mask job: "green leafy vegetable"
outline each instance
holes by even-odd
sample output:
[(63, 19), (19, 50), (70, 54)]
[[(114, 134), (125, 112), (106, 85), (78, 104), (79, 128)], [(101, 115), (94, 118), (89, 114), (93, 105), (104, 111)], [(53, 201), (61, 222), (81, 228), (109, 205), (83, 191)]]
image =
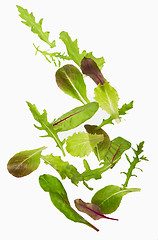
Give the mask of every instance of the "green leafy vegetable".
[(86, 94), (86, 86), (84, 82), (83, 77), (81, 73), (75, 66), (68, 64), (58, 69), (56, 73), (56, 81), (58, 86), (63, 92), (84, 103), (84, 101), (88, 103), (89, 101)]
[(84, 157), (86, 155), (88, 156), (90, 153), (99, 142), (103, 141), (104, 138), (103, 135), (98, 135), (96, 134), (94, 135), (83, 132), (78, 132), (80, 133), (75, 133), (71, 136), (69, 136), (66, 142), (66, 148), (67, 152), (71, 154), (73, 156)]
[(97, 231), (99, 231), (99, 230), (87, 221), (74, 210), (71, 206), (68, 199), (67, 194), (62, 184), (56, 177), (46, 174), (43, 175), (39, 177), (39, 182), (41, 187), (45, 192), (49, 192), (49, 193), (51, 200), (55, 207), (69, 219), (72, 221), (81, 223), (85, 224), (90, 227)]
[(10, 159), (7, 165), (7, 166), (9, 173), (16, 177), (23, 177), (30, 174), (31, 173), (37, 169), (40, 163), (41, 152), (47, 147), (43, 147), (41, 148), (40, 148), (32, 150), (23, 151), (16, 154)]
[(109, 214), (115, 211), (119, 206), (121, 202), (123, 196), (131, 192), (137, 192), (141, 190), (138, 188), (122, 188), (118, 186), (110, 185), (101, 189), (97, 192), (96, 192), (91, 201), (92, 203), (97, 204), (100, 208), (103, 214)]
[(56, 120), (52, 122), (51, 127), (55, 130), (53, 131), (60, 132), (67, 131), (71, 129), (75, 128), (89, 119), (96, 113), (99, 107), (98, 103), (94, 102), (92, 102), (83, 106), (75, 108), (68, 112), (64, 114), (59, 118)]
[(87, 214), (92, 218), (95, 220), (98, 220), (102, 218), (106, 219), (115, 220), (119, 220), (117, 219), (107, 217), (106, 216), (102, 214), (100, 207), (95, 204), (91, 203), (86, 203), (84, 202), (80, 199), (76, 199), (75, 201), (75, 205), (78, 210)]
[(106, 81), (103, 85), (99, 84), (98, 85), (95, 89), (94, 91), (95, 93), (95, 98), (94, 98), (99, 104), (99, 106), (109, 114), (118, 122), (120, 121), (119, 116), (118, 107), (118, 103), (119, 99), (117, 91)]

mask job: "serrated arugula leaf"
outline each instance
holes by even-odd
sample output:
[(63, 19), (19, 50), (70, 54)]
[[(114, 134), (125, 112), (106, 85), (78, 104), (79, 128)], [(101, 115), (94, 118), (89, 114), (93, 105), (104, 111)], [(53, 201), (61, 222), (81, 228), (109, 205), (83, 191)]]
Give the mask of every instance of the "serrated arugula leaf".
[(69, 220), (85, 224), (90, 227), (97, 231), (99, 231), (99, 230), (87, 221), (72, 208), (68, 199), (67, 193), (62, 184), (57, 178), (48, 174), (44, 174), (39, 177), (39, 182), (41, 187), (45, 192), (49, 192), (50, 197), (52, 202), (57, 209), (66, 216)]
[(77, 39), (73, 41), (72, 40), (68, 33), (64, 31), (63, 30), (60, 34), (60, 39), (62, 40), (66, 47), (67, 51), (68, 54), (72, 61), (73, 60), (80, 68), (81, 66), (81, 62), (84, 57), (92, 58), (97, 64), (100, 69), (102, 68), (105, 62), (103, 57), (99, 58), (95, 58), (92, 53), (93, 52), (88, 53), (84, 50), (81, 54), (79, 51), (79, 49)]
[(53, 48), (57, 45), (56, 44), (54, 39), (51, 43), (49, 40), (49, 32), (46, 31), (46, 32), (43, 31), (42, 26), (43, 19), (39, 19), (41, 20), (37, 23), (36, 24), (35, 18), (32, 12), (29, 14), (28, 10), (23, 8), (22, 7), (17, 5), (18, 10), (20, 14), (19, 16), (23, 19), (22, 24), (23, 22), (26, 26), (31, 27), (31, 31), (36, 34), (37, 34), (39, 38), (45, 42), (52, 48)]
[(94, 89), (95, 97), (94, 96), (95, 101), (99, 103), (99, 106), (109, 114), (118, 122), (120, 121), (119, 116), (118, 107), (118, 103), (119, 99), (117, 91), (106, 81), (102, 86), (100, 83), (99, 83), (97, 87)]
[(73, 184), (77, 185), (81, 179), (80, 174), (74, 166), (69, 164), (68, 162), (64, 162), (61, 158), (60, 156), (53, 156), (53, 154), (49, 154), (51, 155), (43, 156), (42, 155), (42, 159), (46, 162), (45, 163), (50, 165), (51, 166), (59, 173), (62, 179), (65, 179), (67, 177), (70, 179)]
[(63, 150), (63, 145), (58, 136), (56, 131), (52, 128), (51, 129), (51, 125), (48, 121), (47, 118), (47, 114), (46, 110), (43, 110), (43, 112), (41, 115), (37, 108), (35, 104), (30, 104), (32, 103), (27, 102), (27, 106), (28, 105), (31, 112), (35, 120), (40, 123), (41, 126), (39, 127), (35, 125), (34, 125), (37, 129), (41, 130), (45, 130), (47, 132), (47, 136), (53, 138), (57, 144), (57, 145), (61, 150), (63, 154), (64, 155), (65, 155), (64, 148)]
[(73, 156), (83, 157), (87, 155), (87, 157), (90, 153), (98, 143), (104, 140), (104, 139), (103, 135), (99, 135), (95, 134), (94, 135), (83, 132), (78, 132), (80, 133), (75, 133), (71, 136), (68, 137), (66, 143), (66, 148), (67, 152), (71, 154)]
[(86, 85), (85, 85), (84, 81), (83, 76), (79, 70), (74, 66), (70, 64), (67, 64), (57, 70), (56, 75), (56, 81), (59, 88), (65, 93), (80, 101), (84, 104), (85, 102), (88, 103), (89, 101), (87, 97)]

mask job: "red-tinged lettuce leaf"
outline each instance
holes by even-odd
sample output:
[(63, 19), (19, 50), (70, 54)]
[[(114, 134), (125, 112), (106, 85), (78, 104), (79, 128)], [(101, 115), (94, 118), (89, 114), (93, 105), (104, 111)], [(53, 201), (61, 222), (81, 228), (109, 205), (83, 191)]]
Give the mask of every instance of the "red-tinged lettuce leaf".
[(90, 102), (92, 103), (89, 103), (80, 107), (75, 108), (68, 112), (64, 114), (59, 118), (52, 123), (52, 128), (55, 130), (53, 131), (60, 132), (67, 131), (71, 129), (75, 128), (89, 119), (96, 113), (99, 107), (98, 103), (94, 102)]
[(56, 81), (58, 86), (63, 92), (80, 101), (83, 103), (88, 103), (89, 101), (87, 97), (86, 90), (86, 86), (84, 82), (83, 76), (79, 70), (74, 66), (70, 64), (67, 64), (57, 70), (56, 75)]
[(7, 165), (7, 166), (9, 173), (16, 177), (23, 177), (30, 174), (31, 173), (37, 169), (40, 163), (41, 152), (47, 147), (43, 147), (41, 148), (40, 148), (32, 150), (23, 151), (16, 154), (10, 159)]
[(107, 219), (113, 220), (117, 220), (118, 222), (118, 219), (106, 217), (106, 216), (102, 214), (100, 207), (95, 204), (91, 203), (86, 203), (80, 199), (77, 199), (73, 202), (75, 202), (75, 205), (78, 210), (85, 213), (95, 220), (98, 220), (102, 218)]
[(96, 84), (98, 85), (100, 83), (102, 86), (105, 82), (105, 81), (104, 77), (101, 72), (95, 61), (93, 59), (84, 57), (82, 61), (81, 62), (81, 67), (82, 73), (88, 76), (93, 79)]
[(69, 220), (85, 224), (90, 227), (97, 231), (99, 231), (98, 229), (87, 221), (72, 208), (68, 199), (67, 193), (59, 179), (53, 176), (48, 174), (44, 174), (39, 177), (39, 182), (41, 187), (45, 192), (49, 192), (50, 197), (52, 202), (57, 209), (66, 216)]

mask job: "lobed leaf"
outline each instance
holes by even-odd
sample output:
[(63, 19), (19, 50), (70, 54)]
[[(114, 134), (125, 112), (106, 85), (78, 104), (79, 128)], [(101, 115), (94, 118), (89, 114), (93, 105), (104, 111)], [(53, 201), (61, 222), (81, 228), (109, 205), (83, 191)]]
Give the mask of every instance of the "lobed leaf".
[(44, 174), (39, 177), (39, 182), (41, 187), (45, 192), (49, 192), (49, 193), (51, 200), (55, 207), (69, 219), (72, 221), (82, 223), (87, 225), (88, 226), (93, 228), (94, 230), (99, 231), (99, 230), (87, 221), (74, 210), (71, 206), (68, 199), (67, 194), (61, 182), (55, 177), (48, 174)]
[(16, 177), (23, 177), (30, 174), (31, 173), (37, 169), (40, 163), (41, 153), (46, 147), (41, 147), (43, 148), (40, 148), (32, 150), (23, 151), (16, 154), (10, 159), (7, 165), (7, 170), (8, 168), (9, 173)]
[(123, 196), (127, 194), (133, 192), (137, 192), (141, 190), (138, 188), (122, 188), (118, 186), (112, 185), (110, 185), (103, 188), (96, 192), (94, 196), (92, 198), (91, 202), (98, 205), (100, 208), (103, 214), (109, 214), (115, 211), (119, 206), (121, 202)]

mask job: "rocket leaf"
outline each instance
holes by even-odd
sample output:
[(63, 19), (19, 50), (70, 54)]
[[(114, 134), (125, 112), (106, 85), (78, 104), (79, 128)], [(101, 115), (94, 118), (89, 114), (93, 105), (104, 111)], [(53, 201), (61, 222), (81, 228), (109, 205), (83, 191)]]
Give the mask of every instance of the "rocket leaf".
[(95, 114), (99, 107), (98, 103), (94, 102), (90, 102), (92, 103), (89, 103), (80, 107), (75, 108), (68, 112), (64, 114), (59, 118), (52, 123), (51, 126), (53, 127), (54, 131), (59, 132), (67, 131), (71, 129), (75, 128), (92, 117)]
[(37, 169), (40, 163), (41, 152), (47, 147), (43, 147), (41, 148), (40, 148), (32, 150), (23, 151), (16, 154), (10, 159), (7, 165), (7, 166), (9, 173), (16, 177), (23, 177), (30, 174), (31, 173)]
[(97, 204), (100, 208), (103, 214), (109, 214), (115, 211), (119, 206), (121, 202), (123, 196), (127, 194), (133, 192), (137, 192), (141, 190), (138, 188), (122, 188), (118, 186), (113, 185), (109, 185), (101, 189), (97, 192), (96, 192), (91, 201), (92, 203)]
[(70, 204), (68, 199), (67, 194), (61, 182), (55, 177), (48, 174), (44, 174), (39, 177), (39, 182), (41, 187), (45, 192), (49, 192), (50, 197), (52, 202), (57, 209), (66, 216), (69, 220), (85, 224), (90, 227), (97, 231), (99, 231), (99, 230), (87, 221), (72, 208)]
[(73, 156), (84, 157), (86, 155), (88, 156), (90, 153), (99, 142), (103, 141), (104, 138), (103, 135), (98, 135), (96, 134), (94, 135), (83, 132), (78, 132), (80, 133), (75, 133), (71, 136), (69, 136), (66, 142), (66, 148), (67, 152), (71, 154)]
[(65, 93), (75, 98), (83, 103), (85, 102), (89, 102), (89, 101), (86, 94), (86, 86), (84, 82), (83, 77), (80, 71), (74, 66), (70, 64), (67, 64), (57, 70), (56, 75), (56, 81), (59, 88)]

